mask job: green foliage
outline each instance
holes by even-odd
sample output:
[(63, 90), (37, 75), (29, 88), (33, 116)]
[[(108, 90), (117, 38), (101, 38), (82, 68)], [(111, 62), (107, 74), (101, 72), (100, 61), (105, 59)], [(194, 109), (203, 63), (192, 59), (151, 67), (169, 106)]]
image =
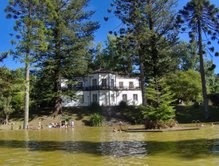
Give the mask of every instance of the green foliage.
[(177, 32), (175, 28), (174, 22), (175, 18), (173, 9), (175, 4), (175, 0), (163, 1), (165, 0), (147, 1), (135, 1), (119, 0), (115, 0), (114, 3), (115, 9), (114, 14), (124, 23), (126, 28), (121, 28), (119, 32), (118, 39), (118, 44), (121, 51), (127, 53), (131, 53), (131, 56), (128, 54), (127, 60), (130, 61), (129, 58), (133, 61), (135, 65), (139, 66), (141, 85), (140, 85), (143, 97), (142, 96), (143, 106), (147, 104), (146, 98), (145, 87), (145, 83), (152, 78), (162, 76), (176, 68), (177, 65), (174, 58), (171, 48), (176, 43), (177, 39)]
[(128, 105), (127, 106), (127, 102), (123, 101), (122, 100), (119, 104), (119, 109), (126, 109)]
[(24, 91), (20, 91), (22, 92), (17, 92), (13, 95), (11, 103), (13, 106), (14, 110), (19, 111), (23, 111), (24, 109), (24, 97), (25, 95)]
[(209, 80), (209, 85), (210, 83), (209, 87), (210, 85), (210, 92), (213, 93), (219, 93), (219, 75), (214, 75), (214, 77), (211, 77), (213, 78)]
[(174, 118), (175, 116), (175, 109), (174, 111), (173, 106), (171, 106), (166, 103), (164, 103), (160, 104), (158, 107), (146, 106), (146, 107), (144, 115), (145, 118), (148, 119), (156, 121), (156, 120), (159, 121), (167, 121)]
[[(188, 33), (191, 40), (191, 42), (196, 42), (196, 43), (199, 47), (200, 43), (202, 46), (207, 45), (206, 49), (209, 50), (209, 54), (215, 50), (214, 47), (211, 46), (213, 41), (217, 39), (218, 31), (219, 17), (218, 19), (219, 10), (215, 5), (211, 4), (209, 0), (191, 0), (185, 5), (183, 9), (179, 11), (179, 15), (177, 17), (177, 22), (179, 26), (179, 29), (186, 30), (186, 33)], [(201, 40), (198, 44), (198, 36), (202, 31), (206, 34), (200, 37), (207, 37), (206, 38), (206, 40)], [(200, 50), (203, 51), (205, 50)]]
[(170, 90), (170, 88), (166, 83), (165, 85), (164, 79), (154, 79), (149, 82), (149, 86), (147, 88), (147, 93), (148, 105), (144, 107), (145, 106), (141, 106), (140, 109), (143, 114), (145, 119), (148, 119), (154, 121), (167, 121), (174, 118), (175, 116), (175, 111), (173, 105), (172, 105), (174, 101), (173, 96), (173, 95)]
[[(187, 34), (188, 33), (191, 40), (191, 43), (194, 42), (197, 44), (198, 48), (196, 52), (199, 55), (200, 69), (202, 88), (203, 99), (205, 115), (206, 120), (209, 116), (208, 109), (208, 101), (206, 83), (205, 75), (204, 62), (204, 55), (207, 51), (211, 56), (214, 52), (216, 57), (219, 53), (215, 53), (215, 49), (211, 45), (211, 41), (218, 40), (217, 35), (218, 37), (219, 31), (218, 32), (219, 19), (218, 15), (219, 13), (219, 9), (217, 8), (212, 4), (211, 5), (209, 0), (190, 0), (183, 9), (179, 11), (179, 15), (177, 16), (178, 28), (181, 28), (183, 32), (184, 31), (187, 30)], [(216, 65), (213, 65), (212, 69), (214, 69)], [(207, 45), (207, 47), (204, 46)]]
[(119, 111), (124, 115), (126, 120), (132, 124), (143, 124), (144, 122), (144, 116), (143, 112), (144, 112), (142, 108), (144, 106), (139, 106), (135, 107), (131, 106), (126, 106), (126, 108), (122, 110), (122, 109), (119, 108)]
[[(28, 1), (24, 0), (10, 0), (10, 2), (6, 8), (5, 10), (8, 19), (14, 19), (15, 21), (14, 30), (15, 30), (14, 34), (10, 34), (13, 38), (13, 43), (16, 46), (14, 50), (9, 53), (13, 54), (16, 57), (20, 58), (22, 62), (29, 63), (31, 63), (35, 61), (38, 55), (36, 54), (40, 51), (46, 50), (47, 48), (47, 44), (45, 39), (45, 35), (47, 32), (46, 27), (45, 29), (45, 24), (43, 24), (43, 20), (40, 18), (44, 8), (43, 7), (45, 4), (45, 0), (40, 1), (36, 0), (32, 0)], [(21, 55), (23, 56), (18, 56)]]
[(160, 106), (156, 108), (151, 106), (139, 106), (138, 109), (141, 113), (141, 114), (144, 118), (143, 124), (144, 123), (146, 129), (164, 128), (172, 127), (176, 125), (177, 122), (173, 119), (175, 119), (175, 110), (171, 107), (170, 106), (165, 104), (161, 104)]
[(28, 128), (29, 114), (29, 108), (30, 78), (29, 79), (30, 72), (30, 68), (31, 64), (36, 62), (39, 58), (39, 52), (44, 52), (47, 48), (47, 41), (45, 40), (47, 31), (43, 22), (43, 19), (41, 18), (46, 0), (39, 1), (37, 0), (28, 0), (30, 1), (22, 0), (11, 0), (5, 10), (6, 14), (7, 14), (7, 18), (14, 19), (15, 21), (14, 29), (15, 33), (11, 35), (14, 37), (11, 42), (16, 48), (10, 51), (13, 56), (19, 58), (25, 65), (25, 86), (26, 90), (25, 95), (25, 104), (24, 125), (25, 130)]
[(2, 100), (2, 104), (1, 102), (0, 104), (2, 107), (2, 109), (5, 115), (9, 115), (13, 113), (14, 112), (14, 108), (13, 110), (11, 102), (12, 98), (11, 96), (7, 97), (0, 97), (0, 100)]
[(101, 126), (103, 122), (103, 118), (99, 113), (95, 113), (91, 115), (90, 120), (91, 126)]
[(127, 56), (126, 59), (130, 61), (130, 62), (134, 60), (134, 64), (144, 63), (140, 70), (145, 70), (144, 73), (148, 78), (154, 77), (161, 76), (168, 72), (177, 66), (176, 61), (175, 55), (174, 57), (171, 48), (175, 43), (177, 34), (174, 27), (174, 19), (175, 19), (173, 10), (175, 2), (174, 0), (166, 1), (161, 0), (153, 1), (137, 1), (115, 0), (114, 3), (116, 7), (115, 14), (123, 23), (127, 25), (127, 29), (122, 27), (119, 32), (120, 35), (117, 40), (118, 45), (118, 49), (127, 54), (127, 52), (133, 54)]
[(24, 96), (23, 79), (21, 73), (23, 73), (21, 69), (18, 69), (14, 71), (11, 71), (5, 68), (0, 68), (0, 76), (1, 74), (0, 83), (1, 88), (0, 91), (0, 110), (6, 117), (6, 121), (7, 123), (9, 119), (9, 115), (10, 115), (15, 111), (21, 111), (22, 108), (23, 110), (24, 102)]
[(196, 52), (197, 48), (197, 44), (193, 42), (194, 43), (180, 42), (177, 45), (172, 48), (176, 57), (178, 57), (178, 69), (183, 71), (192, 70), (198, 71), (199, 69), (199, 58)]
[(168, 75), (165, 79), (166, 84), (169, 85), (170, 89), (171, 92), (174, 93), (174, 98), (178, 100), (178, 101), (182, 101), (186, 103), (196, 102), (200, 102), (202, 101), (201, 92), (200, 74), (196, 71), (192, 70), (187, 70), (189, 71), (179, 71), (175, 73)]
[[(176, 113), (176, 118), (178, 122), (183, 123), (194, 123), (196, 121), (204, 121), (204, 115), (202, 109), (204, 109), (200, 106), (192, 105), (188, 105), (190, 106), (177, 106), (176, 109), (177, 110)], [(212, 109), (211, 107), (211, 109), (210, 112)], [(218, 110), (217, 111), (218, 113)]]
[(72, 117), (68, 115), (63, 115), (61, 118), (62, 121), (66, 121), (69, 122)]
[[(97, 70), (101, 69), (115, 71), (120, 72), (124, 74), (131, 74), (133, 71), (133, 64), (135, 63), (133, 58), (133, 52), (131, 49), (125, 48), (127, 49), (122, 48), (120, 44), (119, 44), (121, 41), (121, 39), (119, 39), (113, 35), (108, 35), (106, 45), (105, 49), (104, 47), (103, 49), (101, 44), (98, 44), (93, 54), (94, 54), (92, 58), (90, 66), (92, 70)], [(128, 46), (127, 41), (123, 40), (122, 43), (123, 43), (123, 47)]]
[(84, 0), (81, 1), (77, 0), (71, 0), (66, 3), (66, 1), (56, 0), (58, 1), (49, 1), (44, 8), (46, 13), (41, 17), (48, 31), (46, 40), (48, 44), (48, 48), (46, 53), (42, 52), (39, 54), (44, 57), (42, 59), (41, 57), (39, 66), (41, 70), (38, 75), (37, 82), (37, 86), (42, 88), (41, 91), (38, 91), (35, 96), (37, 101), (37, 98), (43, 99), (43, 101), (49, 101), (54, 106), (54, 114), (61, 113), (62, 107), (61, 103), (62, 101), (62, 96), (73, 96), (75, 92), (71, 88), (63, 90), (61, 86), (63, 79), (72, 80), (68, 84), (73, 84), (72, 77), (76, 76), (80, 76), (84, 74), (87, 70), (89, 54), (89, 47), (93, 38), (93, 34), (95, 30), (99, 27), (98, 23), (89, 20), (94, 12), (92, 11), (85, 10), (87, 5), (88, 1)]
[(211, 66), (214, 65), (212, 61), (207, 61), (205, 64), (206, 81), (208, 93), (212, 94), (213, 93), (219, 93), (219, 79), (218, 75), (215, 74), (215, 70), (213, 70), (215, 69), (211, 70)]

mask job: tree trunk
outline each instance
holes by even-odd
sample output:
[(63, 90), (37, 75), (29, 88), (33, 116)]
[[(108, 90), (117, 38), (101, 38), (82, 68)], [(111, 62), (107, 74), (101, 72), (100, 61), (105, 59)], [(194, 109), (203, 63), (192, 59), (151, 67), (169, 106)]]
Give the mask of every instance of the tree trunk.
[(29, 69), (30, 67), (29, 62), (26, 62), (25, 65), (25, 82), (26, 80), (25, 85), (25, 111), (24, 120), (24, 124), (23, 128), (26, 129), (28, 129), (29, 113), (29, 85), (30, 87), (29, 83), (30, 79), (29, 81)]
[(208, 106), (208, 98), (207, 94), (206, 85), (205, 72), (204, 67), (203, 52), (202, 37), (202, 33), (200, 19), (198, 22), (198, 45), (199, 49), (198, 53), (199, 51), (200, 65), (200, 73), (201, 77), (202, 89), (203, 101), (204, 105), (205, 117), (206, 121), (209, 117)]
[(52, 115), (54, 117), (55, 117), (59, 114), (62, 113), (62, 97), (61, 80), (62, 79), (61, 75), (60, 71), (61, 72), (62, 61), (61, 50), (61, 33), (62, 33), (59, 20), (56, 20), (56, 26), (54, 31), (55, 45), (55, 57), (57, 60), (57, 66), (54, 73), (56, 74), (54, 75), (55, 79), (54, 92), (56, 93), (54, 107), (54, 111)]
[[(28, 129), (29, 115), (29, 99), (30, 83), (30, 60), (31, 44), (31, 35), (32, 25), (31, 20), (27, 25), (27, 43), (25, 59), (25, 101), (24, 122), (23, 129)], [(30, 1), (28, 4), (28, 18), (31, 19), (32, 13), (32, 5)]]
[(9, 123), (9, 115), (7, 113), (5, 116), (5, 124), (8, 125)]
[(54, 111), (52, 115), (54, 117), (55, 117), (59, 114), (62, 114), (62, 99), (59, 97), (57, 97), (55, 101)]
[(55, 117), (59, 114), (62, 114), (62, 96), (61, 81), (61, 77), (59, 69), (54, 73), (56, 73), (55, 76), (55, 81), (54, 92), (56, 93), (54, 106), (54, 110), (52, 116)]
[(142, 55), (141, 51), (139, 51), (140, 66), (140, 85), (142, 93), (142, 105), (145, 106), (147, 105), (146, 93), (145, 80), (145, 75), (144, 75), (145, 73), (143, 61), (143, 53)]

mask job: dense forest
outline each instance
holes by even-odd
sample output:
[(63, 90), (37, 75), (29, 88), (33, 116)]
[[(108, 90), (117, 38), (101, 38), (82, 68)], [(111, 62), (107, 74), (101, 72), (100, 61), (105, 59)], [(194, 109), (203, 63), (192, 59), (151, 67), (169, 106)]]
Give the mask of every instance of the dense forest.
[[(0, 114), (8, 122), (10, 115), (16, 112), (24, 115), (24, 128), (28, 128), (29, 112), (33, 110), (41, 110), (49, 107), (54, 117), (62, 112), (62, 96), (76, 99), (75, 93), (72, 89), (64, 90), (60, 87), (63, 78), (68, 80), (67, 85), (75, 85), (74, 77), (83, 76), (95, 70), (104, 69), (128, 75), (136, 75), (140, 78), (143, 104), (138, 108), (142, 113), (142, 118), (154, 121), (168, 121), (174, 119), (176, 106), (180, 104), (189, 105), (203, 105), (203, 109), (206, 120), (210, 118), (209, 111), (209, 97), (219, 93), (219, 75), (214, 73), (216, 66), (210, 57), (219, 56), (215, 46), (219, 41), (219, 9), (208, 0), (191, 0), (180, 10), (176, 11), (177, 0), (140, 0), (136, 1), (128, 0), (114, 0), (109, 7), (108, 12), (115, 15), (124, 25), (111, 31), (107, 34), (107, 41), (93, 45), (94, 33), (100, 26), (98, 22), (92, 21), (91, 17), (95, 11), (87, 10), (88, 0), (10, 0), (5, 12), (8, 19), (14, 19), (14, 33), (10, 35), (14, 49), (1, 54), (0, 61), (3, 61), (10, 56), (17, 58), (25, 64), (25, 68), (13, 70), (4, 67), (0, 67)], [(190, 42), (180, 40), (180, 35), (189, 35)], [(110, 18), (106, 15), (102, 18), (107, 22)]]

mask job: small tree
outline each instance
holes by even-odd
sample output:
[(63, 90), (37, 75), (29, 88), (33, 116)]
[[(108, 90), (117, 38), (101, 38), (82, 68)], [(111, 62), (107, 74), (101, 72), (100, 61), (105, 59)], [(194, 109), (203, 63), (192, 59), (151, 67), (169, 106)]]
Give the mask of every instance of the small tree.
[(3, 112), (5, 116), (5, 123), (8, 124), (9, 122), (9, 117), (14, 111), (13, 107), (12, 109), (12, 104), (11, 103), (12, 97), (10, 96), (8, 97), (1, 97), (2, 103), (0, 104), (2, 108)]
[(174, 107), (172, 104), (174, 102), (173, 95), (169, 89), (170, 88), (169, 86), (165, 84), (164, 79), (160, 79), (158, 80), (152, 80), (149, 82), (149, 86), (147, 87), (148, 91), (148, 105), (145, 107), (139, 108), (142, 110), (145, 120), (145, 127), (148, 128), (158, 128), (162, 127), (163, 123), (165, 124), (166, 123), (171, 120), (173, 120), (175, 116), (175, 112)]
[(24, 108), (24, 92), (23, 81), (24, 83), (23, 74), (23, 70), (19, 69), (14, 70), (16, 71), (11, 71), (6, 68), (0, 68), (0, 76), (1, 74), (0, 83), (0, 110), (6, 118), (5, 122), (8, 123), (9, 117), (15, 110), (18, 111), (19, 111)]

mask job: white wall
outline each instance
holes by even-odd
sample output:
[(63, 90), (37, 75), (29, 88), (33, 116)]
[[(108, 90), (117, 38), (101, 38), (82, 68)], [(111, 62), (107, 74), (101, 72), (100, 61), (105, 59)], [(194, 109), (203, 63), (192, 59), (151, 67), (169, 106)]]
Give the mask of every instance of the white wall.
[(127, 78), (117, 77), (116, 80), (116, 86), (119, 87), (119, 82), (123, 82), (124, 89), (125, 88), (129, 88), (129, 82), (133, 82), (134, 86), (134, 88), (139, 87), (140, 87), (139, 80), (136, 78)]
[[(67, 107), (72, 106), (89, 106), (93, 101), (93, 94), (97, 94), (97, 102), (101, 105), (108, 105), (112, 106), (117, 105), (124, 99), (122, 98), (123, 94), (127, 94), (127, 104), (130, 105), (138, 105), (142, 104), (142, 96), (141, 91), (139, 87), (139, 82), (138, 78), (128, 78), (123, 77), (113, 74), (104, 73), (101, 73), (97, 74), (91, 74), (83, 79), (83, 83), (84, 87), (88, 87), (93, 86), (92, 84), (92, 80), (95, 79), (97, 80), (97, 85), (101, 85), (102, 81), (102, 79), (106, 79), (107, 85), (107, 86), (111, 85), (111, 79), (115, 80), (114, 81), (114, 86), (119, 87), (119, 82), (123, 82), (123, 85), (124, 89), (114, 90), (100, 90), (84, 91), (80, 91), (76, 92), (76, 95), (79, 96), (83, 95), (84, 97), (84, 101), (85, 102), (81, 103), (79, 98), (74, 100), (66, 99), (64, 99), (63, 106)], [(137, 93), (138, 99), (137, 101), (133, 101), (133, 95)], [(129, 82), (133, 82), (134, 87), (133, 89), (129, 89)], [(64, 81), (62, 86), (63, 88), (64, 86)], [(113, 95), (114, 97), (114, 102), (113, 99)]]
[[(142, 94), (140, 90), (130, 90), (132, 91), (128, 90), (124, 90), (122, 91), (118, 91), (117, 94), (117, 101), (116, 105), (119, 105), (120, 102), (123, 101), (123, 97), (122, 99), (123, 94), (126, 94), (127, 96), (127, 104), (130, 105), (138, 105), (142, 104)], [(137, 94), (138, 100), (136, 101), (133, 100), (133, 95), (136, 94)]]
[[(62, 106), (65, 107), (81, 106), (89, 106), (90, 104), (90, 98), (89, 91), (77, 91), (76, 94), (77, 98), (73, 99), (68, 98), (64, 97), (61, 99), (63, 99)], [(84, 99), (84, 103), (83, 101), (82, 103), (80, 98), (83, 94)]]

